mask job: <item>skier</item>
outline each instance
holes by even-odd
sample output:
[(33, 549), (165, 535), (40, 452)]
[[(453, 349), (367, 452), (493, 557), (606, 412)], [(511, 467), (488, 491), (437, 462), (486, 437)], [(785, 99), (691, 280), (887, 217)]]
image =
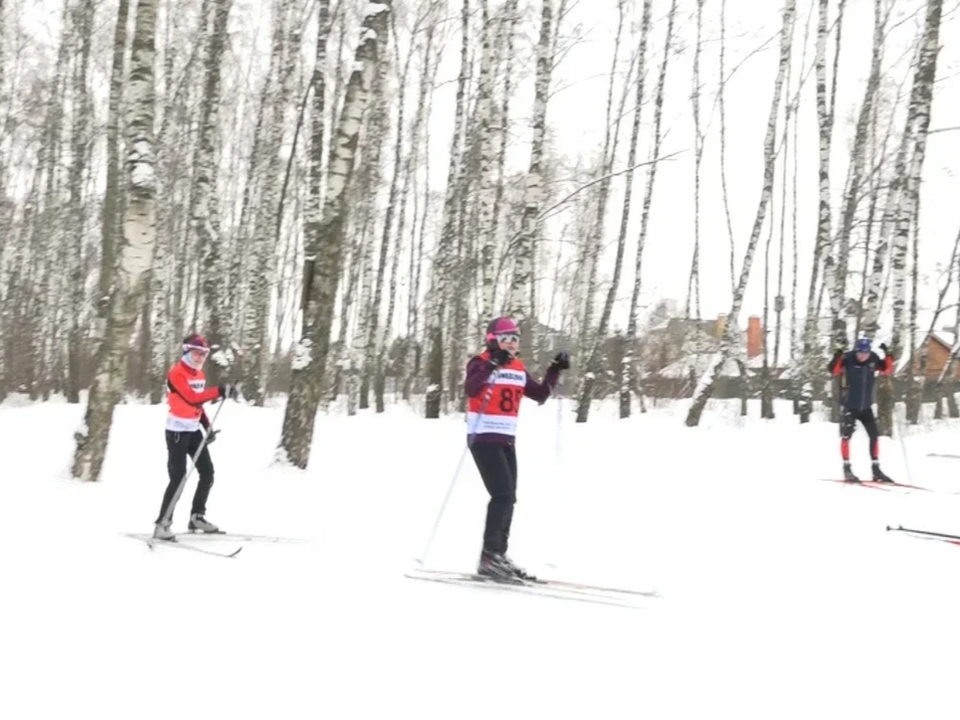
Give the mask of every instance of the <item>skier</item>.
[(533, 379), (518, 356), (519, 330), (514, 321), (506, 317), (499, 317), (490, 322), (487, 329), (485, 350), (468, 362), (464, 387), (469, 400), (467, 419), (469, 431), (468, 446), (490, 497), (487, 510), (483, 543), (477, 574), (502, 581), (516, 578), (531, 580), (537, 579), (514, 564), (506, 554), (516, 496), (517, 480), (517, 465), (515, 442), (520, 401), (525, 395), (542, 404), (549, 398), (562, 370), (570, 368), (570, 357), (564, 350), (558, 353), (549, 367), (542, 382)]
[(893, 357), (884, 343), (879, 346), (886, 356), (882, 359), (872, 351), (870, 338), (857, 339), (854, 351), (845, 352), (844, 346), (838, 345), (829, 366), (832, 375), (841, 377), (841, 392), (842, 414), (840, 426), (844, 479), (849, 482), (861, 482), (851, 469), (849, 454), (849, 441), (859, 420), (869, 435), (873, 481), (894, 482), (879, 467), (879, 435), (875, 417), (872, 409), (875, 379), (875, 374), (888, 375), (893, 371)]
[(167, 465), (169, 480), (155, 525), (153, 537), (162, 540), (175, 541), (175, 534), (170, 530), (176, 495), (186, 472), (188, 454), (193, 458), (206, 437), (206, 442), (199, 456), (194, 458), (199, 475), (199, 480), (195, 493), (188, 527), (190, 531), (217, 533), (219, 528), (205, 519), (206, 502), (214, 479), (214, 470), (208, 449), (209, 444), (215, 440), (217, 431), (213, 430), (202, 406), (206, 402), (229, 397), (235, 399), (239, 396), (236, 386), (227, 383), (206, 390), (203, 367), (211, 350), (207, 338), (198, 334), (193, 334), (184, 339), (182, 346), (183, 358), (167, 372), (169, 414), (166, 423)]

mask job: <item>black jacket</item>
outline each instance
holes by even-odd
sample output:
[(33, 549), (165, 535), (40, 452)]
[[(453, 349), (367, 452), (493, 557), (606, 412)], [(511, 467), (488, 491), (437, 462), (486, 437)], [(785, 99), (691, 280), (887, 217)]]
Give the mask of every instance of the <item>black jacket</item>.
[(836, 354), (830, 362), (828, 370), (835, 376), (841, 376), (842, 386), (841, 398), (844, 408), (851, 411), (862, 411), (870, 408), (873, 404), (875, 377), (877, 373), (884, 375), (888, 374), (892, 371), (893, 359), (889, 355), (882, 359), (875, 353), (871, 352), (866, 361), (862, 363), (858, 362), (855, 351)]

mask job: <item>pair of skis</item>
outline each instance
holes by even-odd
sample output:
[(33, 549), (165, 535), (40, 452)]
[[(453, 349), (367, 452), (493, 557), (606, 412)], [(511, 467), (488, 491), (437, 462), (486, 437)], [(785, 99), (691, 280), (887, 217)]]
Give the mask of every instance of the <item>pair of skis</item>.
[(512, 578), (508, 580), (499, 580), (476, 574), (434, 569), (418, 568), (405, 574), (407, 578), (453, 585), (467, 586), (576, 601), (626, 607), (637, 607), (643, 605), (644, 600), (660, 596), (654, 591), (644, 591), (559, 580), (547, 579), (526, 580), (519, 578)]
[(300, 539), (266, 535), (258, 535), (246, 533), (230, 533), (223, 531), (213, 533), (189, 532), (179, 535), (173, 540), (162, 540), (154, 538), (150, 533), (121, 533), (126, 537), (144, 542), (152, 551), (158, 547), (185, 550), (225, 558), (235, 558), (245, 546), (241, 544), (232, 549), (223, 550), (195, 545), (192, 541), (201, 541), (201, 545), (220, 541), (282, 543), (298, 543), (305, 542)]
[(856, 486), (880, 490), (892, 490), (899, 489), (909, 491), (915, 490), (929, 492), (937, 492), (934, 489), (905, 483), (893, 482), (883, 482), (872, 480), (853, 481), (839, 478), (821, 478), (825, 481), (834, 482), (852, 486)]

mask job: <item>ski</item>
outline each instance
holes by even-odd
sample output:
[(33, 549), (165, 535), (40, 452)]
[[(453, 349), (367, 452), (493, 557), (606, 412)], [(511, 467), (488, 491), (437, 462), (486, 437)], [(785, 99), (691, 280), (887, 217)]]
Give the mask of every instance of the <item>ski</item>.
[[(521, 583), (526, 582), (538, 585), (544, 585), (552, 587), (598, 592), (602, 592), (649, 597), (660, 597), (655, 591), (646, 591), (608, 586), (604, 586), (568, 581), (543, 578), (538, 578), (534, 580), (525, 581), (518, 578)], [(484, 576), (480, 576), (473, 573), (465, 573), (427, 568), (419, 568), (416, 572), (440, 575), (451, 575), (456, 576), (469, 575), (476, 578), (485, 579)]]
[(231, 551), (219, 551), (207, 548), (198, 547), (187, 542), (180, 542), (179, 540), (167, 541), (155, 539), (150, 535), (146, 534), (128, 533), (121, 533), (126, 537), (144, 542), (152, 551), (157, 547), (167, 547), (173, 549), (178, 549), (196, 552), (203, 554), (226, 558), (232, 558), (237, 556), (243, 548), (242, 545)]
[(406, 574), (407, 578), (452, 584), (470, 584), (479, 586), (499, 588), (529, 594), (536, 594), (564, 599), (579, 600), (630, 607), (636, 607), (641, 598), (660, 597), (656, 592), (627, 589), (548, 579), (525, 580), (518, 578), (507, 580), (497, 580), (473, 573), (469, 573), (421, 568)]
[(239, 532), (235, 533), (221, 530), (216, 532), (204, 532), (188, 531), (178, 535), (177, 538), (188, 538), (192, 540), (206, 540), (210, 541), (225, 540), (247, 541), (252, 542), (300, 544), (310, 542), (306, 539), (281, 536), (263, 535)]
[(960, 459), (960, 455), (957, 454), (943, 453), (930, 452), (926, 454), (929, 457), (935, 457), (956, 459)]
[(896, 482), (882, 482), (871, 480), (867, 481), (861, 481), (865, 484), (872, 487), (879, 487), (902, 488), (913, 490), (918, 490), (930, 492), (934, 492), (931, 488), (923, 487), (911, 484)]
[(534, 583), (521, 582), (517, 583), (507, 582), (500, 582), (480, 576), (473, 576), (465, 573), (445, 575), (435, 575), (417, 574), (412, 572), (404, 574), (407, 578), (451, 585), (465, 586), (495, 591), (503, 591), (535, 596), (620, 607), (638, 607), (637, 602), (632, 602), (626, 597), (618, 597), (610, 595), (577, 593), (561, 588), (552, 588)]
[(821, 480), (839, 483), (844, 485), (861, 487), (879, 490), (889, 490), (887, 486), (894, 485), (891, 483), (877, 483), (873, 481), (853, 481), (836, 478), (821, 478)]
[(893, 526), (886, 526), (886, 531), (898, 531), (906, 533), (910, 536), (920, 539), (938, 540), (950, 543), (951, 544), (960, 545), (960, 536), (936, 532), (917, 529), (905, 528), (902, 526), (891, 527)]

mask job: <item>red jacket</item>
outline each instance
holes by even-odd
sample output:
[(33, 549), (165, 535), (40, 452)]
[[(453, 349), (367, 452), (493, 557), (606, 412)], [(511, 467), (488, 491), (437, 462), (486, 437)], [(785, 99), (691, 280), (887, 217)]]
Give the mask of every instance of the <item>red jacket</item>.
[(464, 389), (469, 399), (467, 420), (469, 433), (473, 436), (471, 442), (491, 442), (501, 444), (511, 444), (515, 442), (517, 418), (522, 397), (528, 397), (541, 405), (551, 396), (551, 391), (558, 381), (559, 371), (555, 368), (548, 369), (542, 383), (533, 379), (520, 359), (515, 357), (499, 368), (495, 382), (491, 384), (490, 379), (494, 369), (490, 362), (490, 351), (485, 351), (470, 360), (467, 366)]
[(205, 388), (206, 380), (203, 371), (192, 367), (182, 360), (168, 371), (167, 376), (169, 413), (167, 423), (167, 429), (180, 432), (189, 432), (197, 430), (202, 425), (206, 428), (209, 424), (202, 407), (204, 403), (221, 397), (219, 388), (215, 387), (209, 389)]

